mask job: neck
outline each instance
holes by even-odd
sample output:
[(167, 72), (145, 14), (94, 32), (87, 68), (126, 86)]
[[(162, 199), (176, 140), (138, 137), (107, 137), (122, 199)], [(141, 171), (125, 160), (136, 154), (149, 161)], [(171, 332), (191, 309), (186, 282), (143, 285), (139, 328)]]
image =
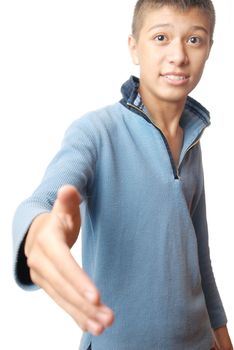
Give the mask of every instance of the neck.
[(175, 136), (181, 128), (179, 124), (186, 100), (173, 102), (163, 101), (156, 98), (148, 95), (139, 87), (139, 92), (141, 96), (143, 102), (146, 108), (149, 113), (150, 118), (155, 125), (160, 128), (162, 132), (166, 135), (171, 136)]

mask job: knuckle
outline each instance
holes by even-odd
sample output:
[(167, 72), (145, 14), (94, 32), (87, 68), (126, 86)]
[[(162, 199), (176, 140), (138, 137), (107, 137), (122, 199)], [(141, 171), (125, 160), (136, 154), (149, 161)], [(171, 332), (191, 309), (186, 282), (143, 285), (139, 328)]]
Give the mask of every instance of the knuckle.
[(85, 316), (90, 317), (94, 317), (95, 315), (95, 308), (88, 304), (87, 302), (82, 301), (79, 303), (79, 307), (81, 311)]
[(80, 328), (85, 332), (89, 331), (88, 330), (87, 324), (84, 322), (80, 323), (82, 322), (77, 322)]
[(41, 249), (44, 249), (45, 245), (46, 245), (45, 240), (46, 237), (45, 236), (42, 232), (39, 233), (35, 239), (35, 240), (34, 244), (38, 246), (40, 250)]
[(37, 274), (32, 270), (31, 269), (29, 271), (31, 280), (33, 281), (31, 282), (38, 284)]
[(74, 320), (79, 327), (85, 332), (88, 331), (87, 322), (84, 317), (81, 317), (80, 313), (76, 312), (75, 313), (71, 315)]
[(27, 259), (27, 264), (31, 271), (32, 270), (37, 266), (37, 260), (35, 254), (31, 253)]
[(83, 302), (80, 302), (79, 305), (80, 310), (86, 315), (88, 315), (90, 313), (89, 308), (87, 304)]

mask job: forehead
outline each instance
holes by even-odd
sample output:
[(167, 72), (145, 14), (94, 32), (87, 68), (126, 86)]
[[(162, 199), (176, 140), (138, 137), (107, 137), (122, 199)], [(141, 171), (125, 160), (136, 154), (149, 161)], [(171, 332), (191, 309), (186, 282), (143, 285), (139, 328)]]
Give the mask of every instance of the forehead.
[(160, 8), (146, 9), (144, 15), (141, 31), (146, 32), (150, 31), (152, 28), (158, 28), (161, 26), (165, 28), (173, 28), (174, 30), (179, 29), (188, 30), (196, 28), (204, 29), (207, 34), (211, 34), (211, 25), (209, 16), (206, 12), (201, 9), (194, 7), (185, 10), (179, 9), (175, 7), (169, 6), (164, 6)]

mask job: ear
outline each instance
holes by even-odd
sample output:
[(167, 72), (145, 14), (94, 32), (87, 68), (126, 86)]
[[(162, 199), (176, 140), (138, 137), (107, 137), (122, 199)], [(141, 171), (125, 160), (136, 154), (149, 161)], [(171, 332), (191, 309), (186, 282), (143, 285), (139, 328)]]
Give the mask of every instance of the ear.
[(129, 35), (128, 40), (128, 45), (131, 57), (132, 57), (132, 60), (135, 65), (139, 65), (139, 61), (137, 45), (136, 39), (132, 36), (134, 35)]

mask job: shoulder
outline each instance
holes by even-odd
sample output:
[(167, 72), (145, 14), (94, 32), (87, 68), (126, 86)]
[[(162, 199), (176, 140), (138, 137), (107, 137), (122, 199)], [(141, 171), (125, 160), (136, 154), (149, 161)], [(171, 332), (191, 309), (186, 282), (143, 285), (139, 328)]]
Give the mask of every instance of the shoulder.
[(87, 112), (87, 113), (82, 116), (74, 121), (73, 124), (75, 126), (83, 126), (88, 125), (90, 128), (93, 124), (93, 126), (97, 127), (100, 125), (108, 125), (115, 124), (121, 122), (123, 117), (124, 117), (124, 110), (125, 109), (119, 102), (114, 104), (106, 106), (96, 110)]
[(129, 112), (121, 103), (117, 102), (117, 103), (103, 107), (94, 111), (90, 111), (73, 121), (66, 131), (65, 136), (69, 136), (81, 134), (85, 134), (95, 138), (101, 135), (105, 135), (105, 134), (117, 129), (123, 127), (125, 118)]
[(65, 133), (63, 143), (75, 144), (80, 143), (92, 143), (93, 145), (97, 145), (105, 139), (110, 137), (110, 135), (114, 135), (115, 131), (123, 129), (124, 125), (124, 120), (129, 112), (121, 103), (117, 102), (117, 103), (103, 107), (93, 111), (88, 112), (73, 121), (67, 129)]
[(194, 117), (198, 118), (202, 121), (205, 126), (209, 126), (210, 124), (210, 114), (208, 110), (200, 103), (196, 100), (190, 96), (188, 96), (186, 102), (185, 106), (185, 110), (189, 111)]

